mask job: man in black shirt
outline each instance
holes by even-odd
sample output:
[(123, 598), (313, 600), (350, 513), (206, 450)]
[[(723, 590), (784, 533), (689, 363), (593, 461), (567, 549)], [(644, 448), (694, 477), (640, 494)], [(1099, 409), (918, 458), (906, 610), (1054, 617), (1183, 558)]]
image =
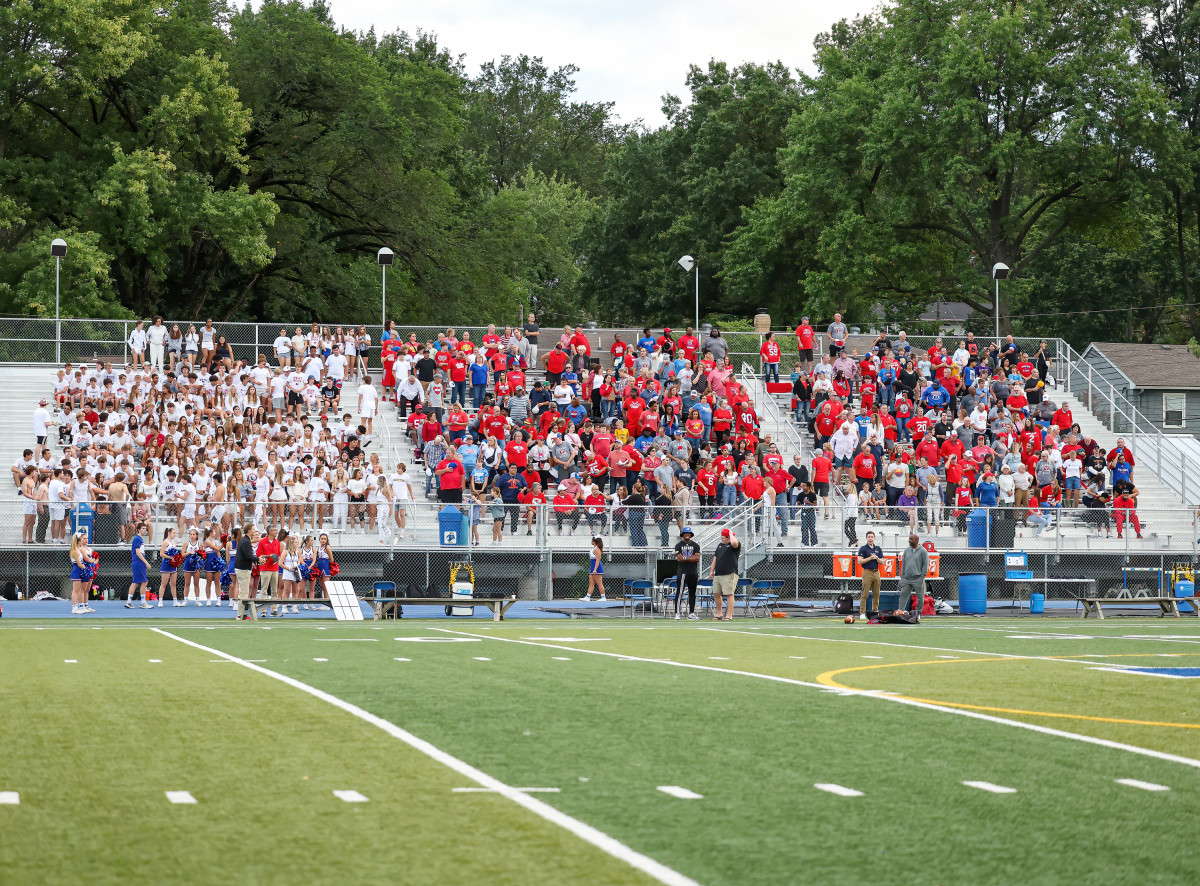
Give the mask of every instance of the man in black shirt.
[(528, 320), (523, 326), (526, 344), (526, 356), (527, 364), (531, 367), (536, 365), (540, 326), (535, 321), (535, 314), (528, 314)]
[(881, 549), (875, 542), (875, 532), (866, 532), (866, 544), (858, 549), (858, 562), (861, 568), (862, 576), (862, 590), (859, 617), (867, 618), (869, 612), (878, 610), (880, 587), (880, 564), (883, 558), (883, 553)]
[[(738, 562), (740, 554), (740, 542), (732, 529), (726, 528), (721, 531), (722, 539), (715, 551), (709, 576), (713, 582), (713, 589), (716, 619), (732, 621), (738, 577)], [(725, 615), (721, 616), (724, 609)]]
[(426, 395), (427, 393), (429, 384), (434, 380), (437, 370), (437, 365), (435, 360), (431, 356), (428, 349), (422, 350), (420, 358), (414, 363), (414, 369), (416, 377)]
[(249, 599), (249, 592), (251, 573), (257, 562), (256, 548), (258, 539), (258, 530), (251, 524), (245, 524), (236, 548), (234, 568), (236, 579), (236, 587), (231, 589), (235, 595), (235, 599)]
[(692, 528), (684, 526), (680, 533), (680, 538), (675, 547), (677, 565), (676, 584), (676, 606), (675, 621), (681, 618), (680, 612), (685, 586), (689, 597), (687, 619), (698, 620), (694, 610), (700, 563), (700, 546), (693, 539)]

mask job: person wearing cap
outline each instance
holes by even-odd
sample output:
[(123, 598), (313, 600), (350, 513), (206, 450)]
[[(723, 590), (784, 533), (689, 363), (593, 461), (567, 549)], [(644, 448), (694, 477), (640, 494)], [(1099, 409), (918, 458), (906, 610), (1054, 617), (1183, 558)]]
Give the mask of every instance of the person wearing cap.
[(728, 527), (721, 530), (721, 540), (716, 547), (710, 569), (714, 599), (714, 618), (718, 620), (732, 621), (739, 573), (738, 567), (741, 550), (741, 544), (734, 531)]
[(33, 429), (36, 440), (36, 445), (40, 448), (46, 444), (50, 426), (56, 424), (47, 408), (48, 404), (48, 400), (44, 398), (39, 401), (39, 404), (33, 415)]
[(697, 620), (699, 616), (695, 615), (695, 600), (700, 568), (701, 552), (700, 546), (694, 539), (694, 532), (690, 526), (684, 526), (680, 531), (680, 537), (675, 546), (676, 574), (676, 597), (675, 620), (680, 620), (685, 588), (688, 596), (687, 615), (688, 620)]

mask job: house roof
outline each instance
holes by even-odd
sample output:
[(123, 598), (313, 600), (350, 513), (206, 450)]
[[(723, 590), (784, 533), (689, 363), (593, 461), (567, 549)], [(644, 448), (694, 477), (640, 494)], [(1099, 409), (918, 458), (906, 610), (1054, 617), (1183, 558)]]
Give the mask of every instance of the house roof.
[(1126, 343), (1093, 343), (1090, 347), (1105, 357), (1138, 389), (1200, 389), (1200, 360), (1193, 356), (1186, 345), (1173, 345)]

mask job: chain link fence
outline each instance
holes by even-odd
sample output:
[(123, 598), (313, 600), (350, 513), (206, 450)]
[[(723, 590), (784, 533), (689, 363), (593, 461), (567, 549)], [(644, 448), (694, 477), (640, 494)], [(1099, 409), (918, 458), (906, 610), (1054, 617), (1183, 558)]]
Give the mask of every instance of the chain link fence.
[[(376, 581), (393, 582), (402, 595), (447, 594), (451, 565), (465, 561), (473, 565), (476, 593), (485, 596), (511, 596), (551, 604), (584, 596), (594, 535), (603, 541), (607, 595), (620, 600), (628, 581), (649, 581), (658, 585), (675, 574), (674, 548), (683, 521), (678, 513), (656, 514), (653, 509), (581, 509), (565, 514), (551, 506), (465, 506), (413, 500), (404, 507), (402, 530), (398, 512), (348, 504), (282, 506), (228, 505), (226, 527), (245, 521), (277, 526), (298, 537), (327, 535), (344, 580), (351, 580), (361, 595), (367, 595)], [(1173, 592), (1175, 581), (1187, 579), (1198, 560), (1196, 515), (1187, 509), (1138, 509), (1136, 524), (1130, 514), (1088, 509), (1064, 509), (1032, 515), (1010, 508), (973, 509), (963, 520), (929, 526), (924, 515), (916, 515), (916, 533), (935, 547), (940, 569), (928, 588), (936, 597), (957, 600), (959, 575), (986, 576), (988, 598), (1028, 602), (1030, 592), (1044, 593), (1049, 601), (1071, 601), (1085, 595), (1124, 597)], [(898, 508), (878, 515), (860, 513), (850, 527), (836, 507), (827, 519), (819, 511), (810, 518), (784, 505), (769, 513), (749, 501), (721, 515), (697, 513), (686, 516), (702, 552), (701, 577), (707, 577), (722, 528), (735, 528), (743, 544), (742, 573), (750, 582), (771, 582), (783, 601), (826, 604), (840, 593), (857, 593), (861, 581), (845, 568), (870, 530), (887, 557), (897, 557), (907, 545), (911, 517)], [(26, 518), (22, 501), (0, 502), (0, 583), (64, 596), (69, 568), (66, 543), (75, 527), (87, 529), (102, 557), (97, 585), (121, 593), (129, 585), (131, 528), (128, 514), (101, 501), (63, 513), (57, 541), (49, 509), (30, 515), (34, 543), (22, 544)], [(150, 506), (151, 587), (156, 587), (157, 554), (166, 530), (182, 526), (176, 507), (160, 504)], [(207, 513), (182, 521), (183, 535), (192, 524), (203, 526)], [(1021, 554), (1025, 566), (1013, 571), (1009, 558)], [(812, 533), (802, 540), (800, 527), (807, 523)]]

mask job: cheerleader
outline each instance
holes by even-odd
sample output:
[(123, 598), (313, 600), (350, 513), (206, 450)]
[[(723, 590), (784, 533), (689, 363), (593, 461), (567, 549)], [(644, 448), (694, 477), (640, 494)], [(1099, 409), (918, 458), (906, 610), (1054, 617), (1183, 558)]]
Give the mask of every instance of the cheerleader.
[(87, 604), (88, 594), (99, 558), (91, 549), (87, 542), (87, 534), (85, 530), (78, 530), (73, 534), (70, 546), (72, 596), (72, 614), (84, 614), (96, 612)]
[[(228, 590), (236, 581), (235, 566), (236, 550), (241, 534), (241, 528), (234, 526), (227, 535), (222, 536), (224, 547), (224, 555), (227, 566), (221, 576), (221, 588)], [(236, 609), (237, 604), (234, 593), (229, 593), (229, 606)]]
[(319, 599), (328, 599), (328, 592), (325, 586), (327, 579), (331, 577), (330, 570), (334, 560), (327, 533), (321, 533), (316, 548), (316, 570), (314, 574), (314, 598), (318, 598), (316, 591), (320, 590)]
[(299, 614), (299, 607), (295, 601), (299, 599), (300, 576), (299, 569), (299, 542), (296, 536), (289, 536), (285, 544), (285, 552), (281, 562), (280, 582), (281, 586), (281, 598), (292, 600), (291, 613)]
[(205, 575), (205, 596), (208, 601), (207, 605), (211, 606), (219, 603), (220, 597), (219, 575), (224, 569), (225, 565), (222, 561), (223, 548), (218, 534), (219, 530), (217, 524), (209, 524), (204, 531), (204, 538), (202, 546), (204, 577)]
[[(313, 541), (313, 536), (304, 536), (298, 555), (299, 564), (298, 569), (301, 583), (303, 587), (304, 598), (311, 601), (313, 597), (313, 590), (315, 579), (314, 572), (317, 566), (317, 551)], [(312, 603), (304, 603), (304, 609), (309, 610), (315, 608)]]
[(199, 571), (203, 561), (203, 555), (198, 528), (192, 527), (188, 531), (188, 540), (184, 548), (184, 560), (182, 566), (185, 580), (183, 589), (185, 605), (193, 590), (197, 605), (202, 605), (199, 583)]
[(164, 539), (160, 547), (160, 586), (158, 592), (158, 605), (162, 608), (168, 588), (172, 596), (173, 607), (186, 606), (186, 600), (180, 601), (177, 586), (178, 569), (183, 560), (182, 554), (177, 537), (177, 530), (173, 527), (168, 527), (165, 531)]

